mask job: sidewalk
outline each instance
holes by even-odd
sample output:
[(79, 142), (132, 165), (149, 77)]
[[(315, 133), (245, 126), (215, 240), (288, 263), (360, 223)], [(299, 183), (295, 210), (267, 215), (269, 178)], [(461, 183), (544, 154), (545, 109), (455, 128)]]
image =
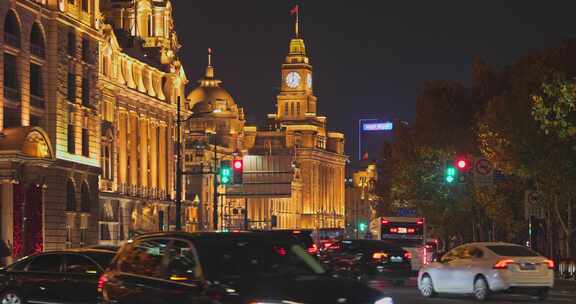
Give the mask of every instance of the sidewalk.
[(553, 289), (563, 292), (575, 293), (576, 295), (576, 280), (572, 280), (560, 279), (556, 278), (555, 281), (554, 287)]

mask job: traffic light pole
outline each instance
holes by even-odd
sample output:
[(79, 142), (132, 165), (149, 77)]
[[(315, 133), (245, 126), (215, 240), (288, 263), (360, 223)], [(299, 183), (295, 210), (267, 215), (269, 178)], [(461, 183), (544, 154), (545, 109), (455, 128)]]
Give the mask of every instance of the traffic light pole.
[(214, 140), (214, 166), (213, 171), (214, 183), (213, 188), (214, 186), (213, 197), (213, 227), (214, 231), (218, 231), (218, 199), (219, 201), (218, 187), (219, 183), (218, 182), (218, 165), (217, 142), (217, 138), (216, 134), (213, 134)]

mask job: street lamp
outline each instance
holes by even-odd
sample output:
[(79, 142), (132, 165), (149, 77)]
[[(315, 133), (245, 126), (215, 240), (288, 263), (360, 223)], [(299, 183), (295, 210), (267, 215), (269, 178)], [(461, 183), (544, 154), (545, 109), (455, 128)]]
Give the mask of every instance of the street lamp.
[[(181, 96), (178, 96), (177, 101), (177, 115), (176, 124), (177, 128), (176, 147), (176, 196), (175, 200), (176, 210), (176, 231), (182, 231), (182, 221), (181, 217), (182, 211), (182, 177), (183, 175), (181, 150), (182, 152), (181, 137), (181, 124), (191, 119), (203, 114), (220, 113), (221, 109), (216, 109), (212, 111), (195, 113), (184, 119), (181, 119)], [(217, 230), (217, 210), (218, 206), (217, 197), (218, 197), (217, 188), (218, 183), (215, 175), (214, 180), (215, 187), (214, 190), (214, 208), (215, 230)], [(217, 155), (216, 136), (214, 136), (215, 167), (213, 174), (217, 175)]]

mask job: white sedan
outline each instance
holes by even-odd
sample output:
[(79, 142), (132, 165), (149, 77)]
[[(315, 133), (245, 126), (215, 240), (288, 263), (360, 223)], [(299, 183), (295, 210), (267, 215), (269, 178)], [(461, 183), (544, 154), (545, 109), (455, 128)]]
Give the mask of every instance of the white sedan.
[(471, 243), (457, 247), (446, 254), (438, 261), (424, 266), (419, 270), (418, 281), (418, 287), (422, 295), (426, 297), (432, 297), (439, 293), (473, 294), (477, 300), (483, 301), (487, 299), (491, 293), (501, 292), (524, 293), (535, 295), (541, 300), (546, 299), (549, 289), (554, 285), (554, 262), (523, 246), (506, 243)]

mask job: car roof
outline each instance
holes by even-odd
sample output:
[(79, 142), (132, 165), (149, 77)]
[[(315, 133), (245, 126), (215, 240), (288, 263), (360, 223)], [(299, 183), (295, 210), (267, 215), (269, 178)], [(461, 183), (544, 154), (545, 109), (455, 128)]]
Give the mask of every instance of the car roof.
[(373, 247), (379, 247), (396, 248), (401, 249), (401, 246), (400, 246), (388, 241), (378, 240), (361, 240), (349, 239), (345, 239), (341, 241), (344, 242), (348, 242), (358, 244), (362, 246)]
[[(273, 240), (278, 239), (278, 235), (285, 235), (274, 231), (235, 231), (233, 232), (196, 232), (192, 233), (186, 232), (171, 232), (149, 233), (137, 236), (134, 240), (138, 240), (158, 237), (165, 238), (183, 238), (193, 240), (231, 240), (240, 238), (243, 239), (259, 239), (268, 237)], [(285, 239), (294, 239), (293, 237)], [(285, 234), (287, 236), (293, 234)]]
[(501, 245), (508, 246), (518, 246), (523, 247), (522, 245), (510, 243), (502, 242), (474, 242), (472, 243), (468, 243), (460, 245), (463, 246), (503, 246)]

